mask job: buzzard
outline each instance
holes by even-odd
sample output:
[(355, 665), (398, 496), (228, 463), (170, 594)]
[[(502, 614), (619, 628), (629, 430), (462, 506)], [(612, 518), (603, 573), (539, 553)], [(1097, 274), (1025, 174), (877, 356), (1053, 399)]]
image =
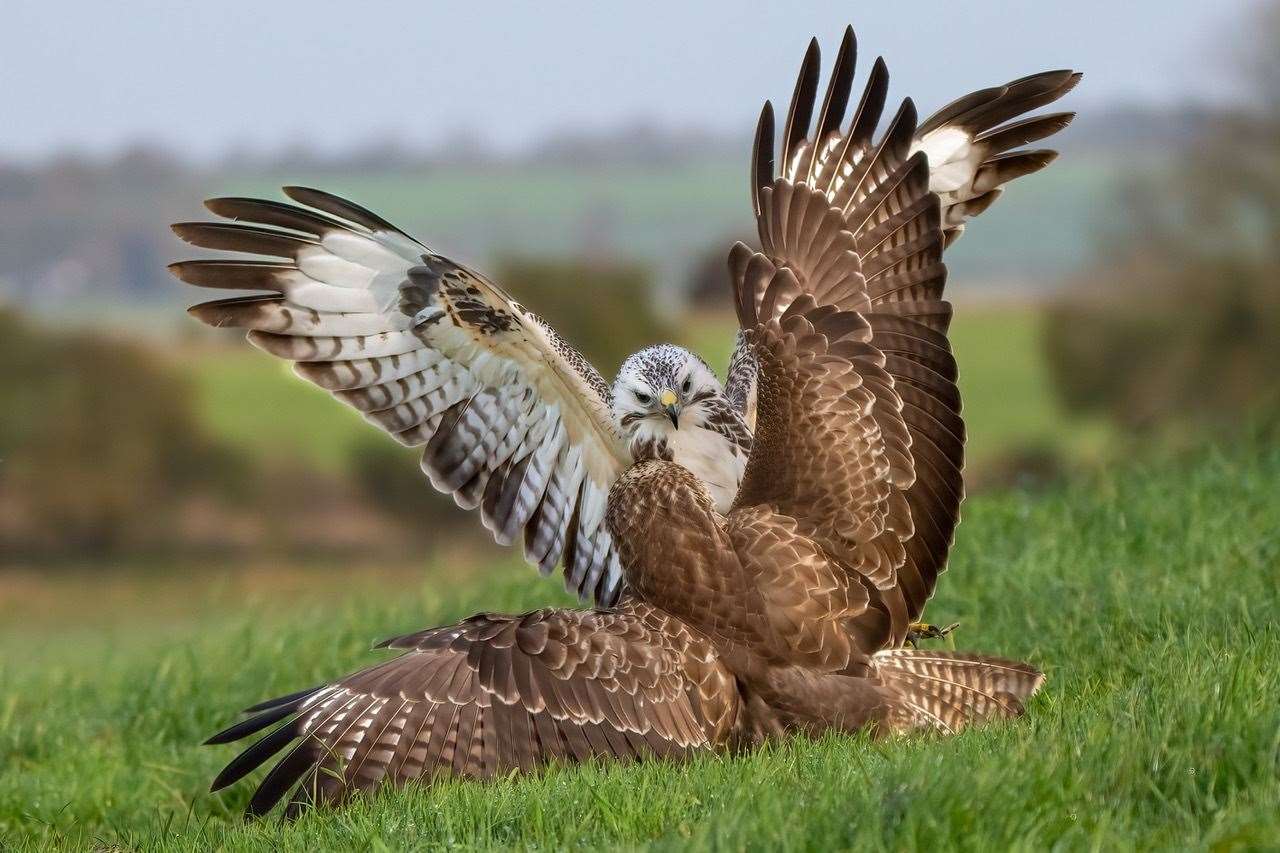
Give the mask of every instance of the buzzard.
[(544, 322), (484, 277), (436, 254), (363, 207), (314, 189), (286, 188), (295, 204), (236, 198), (208, 202), (215, 214), (252, 223), (187, 223), (174, 229), (194, 245), (280, 259), (189, 261), (173, 266), (179, 278), (201, 286), (268, 291), (193, 307), (205, 323), (246, 327), (253, 342), (358, 409), (405, 444), (423, 446), (423, 468), (435, 486), (479, 513), (500, 543), (522, 538), (526, 555), (545, 570), (563, 564), (568, 585), (600, 606), (591, 610), (546, 609), (518, 615), (484, 614), (382, 643), (406, 653), (345, 678), (252, 707), (252, 715), (210, 739), (220, 744), (272, 729), (229, 763), (212, 785), (220, 790), (283, 751), (250, 800), (249, 814), (263, 814), (287, 795), (289, 815), (313, 802), (339, 802), (355, 791), (447, 774), (486, 778), (560, 759), (670, 757), (749, 746), (788, 732), (958, 730), (976, 721), (1018, 715), (1043, 676), (1028, 664), (977, 655), (912, 650), (903, 646), (944, 565), (960, 505), (964, 430), (949, 343), (942, 251), (1011, 179), (1046, 166), (1053, 152), (1014, 150), (1066, 126), (1069, 113), (1009, 121), (1063, 95), (1080, 77), (1069, 71), (1042, 73), (959, 99), (919, 125), (908, 99), (877, 138), (888, 75), (879, 59), (846, 128), (856, 52), (852, 29), (846, 31), (813, 131), (820, 60), (811, 42), (782, 132), (780, 166), (775, 163), (773, 109), (762, 111), (752, 159), (751, 190), (762, 250), (736, 244), (728, 255), (740, 338), (725, 388), (698, 357), (672, 346), (650, 348), (628, 358), (612, 387)]
[[(651, 451), (679, 462), (703, 480), (721, 512), (729, 511), (746, 465), (756, 415), (753, 350), (740, 334), (724, 387), (704, 361), (681, 347), (648, 347), (625, 360), (612, 386), (546, 323), (487, 278), (431, 251), (384, 219), (353, 203), (315, 189), (288, 187), (283, 191), (301, 206), (259, 199), (221, 198), (206, 201), (209, 210), (234, 222), (198, 222), (173, 225), (180, 238), (200, 247), (256, 255), (259, 259), (193, 260), (170, 265), (177, 278), (205, 288), (268, 291), (267, 295), (218, 300), (192, 307), (191, 314), (209, 325), (247, 327), (252, 344), (295, 363), (295, 371), (355, 408), (402, 444), (423, 447), (422, 466), (432, 483), (466, 509), (475, 509), (500, 545), (522, 541), (525, 556), (546, 574), (563, 565), (566, 587), (604, 607), (617, 602), (623, 573), (603, 516), (610, 486), (638, 455)], [(966, 95), (917, 125), (913, 104), (907, 99), (878, 140), (875, 135), (887, 96), (888, 71), (877, 58), (847, 130), (839, 128), (852, 96), (855, 44), (851, 29), (845, 35), (812, 139), (806, 135), (816, 107), (819, 55), (816, 40), (808, 48), (787, 119), (781, 178), (793, 183), (811, 182), (845, 209), (874, 302), (915, 300), (923, 313), (903, 316), (937, 333), (943, 349), (951, 307), (941, 299), (945, 276), (941, 251), (1002, 193), (1003, 184), (1050, 164), (1056, 152), (1018, 148), (1065, 128), (1074, 114), (1056, 113), (1009, 121), (1059, 98), (1080, 78), (1069, 70), (1042, 73)], [(963, 432), (954, 387), (948, 386), (937, 409), (908, 389), (908, 400), (948, 427), (929, 451), (934, 482), (915, 489), (919, 500), (929, 494), (935, 508), (917, 559), (940, 569), (959, 507)], [(753, 188), (772, 180), (773, 155), (764, 145), (774, 123), (766, 103), (753, 160)], [(923, 180), (931, 192), (915, 200), (927, 217), (900, 229), (895, 198)], [(949, 358), (937, 364), (946, 383), (955, 378)], [(775, 245), (761, 220), (761, 244)], [(758, 215), (761, 193), (752, 189)]]

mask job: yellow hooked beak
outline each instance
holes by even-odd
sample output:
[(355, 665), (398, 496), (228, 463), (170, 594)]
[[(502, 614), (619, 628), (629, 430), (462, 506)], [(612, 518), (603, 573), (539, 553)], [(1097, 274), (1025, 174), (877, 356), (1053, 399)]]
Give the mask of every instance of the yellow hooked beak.
[(680, 428), (679, 427), (678, 419), (681, 409), (678, 403), (678, 398), (674, 391), (665, 388), (660, 394), (659, 401), (664, 408), (667, 415), (676, 429)]

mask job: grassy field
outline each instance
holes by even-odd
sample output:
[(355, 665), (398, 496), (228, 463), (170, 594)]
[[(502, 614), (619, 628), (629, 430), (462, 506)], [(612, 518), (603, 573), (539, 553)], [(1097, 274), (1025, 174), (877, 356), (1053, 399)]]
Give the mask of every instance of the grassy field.
[[(1035, 495), (1016, 492), (983, 496), (968, 503), (954, 558), (927, 615), (961, 622), (957, 646), (1032, 660), (1050, 675), (1025, 720), (948, 739), (917, 738), (878, 743), (843, 737), (785, 743), (742, 758), (710, 758), (685, 766), (557, 768), (541, 776), (487, 786), (457, 783), (378, 796), (343, 812), (311, 814), (294, 825), (239, 820), (249, 787), (212, 797), (204, 786), (233, 751), (196, 745), (248, 703), (345, 673), (379, 658), (366, 650), (374, 639), (484, 609), (515, 609), (559, 601), (554, 585), (513, 564), (497, 566), (490, 581), (447, 585), (445, 566), (412, 581), (383, 579), (326, 597), (205, 595), (215, 578), (192, 579), (184, 621), (155, 618), (159, 604), (140, 593), (132, 612), (117, 601), (109, 630), (91, 619), (6, 625), (0, 632), (0, 841), (2, 849), (400, 849), (406, 847), (736, 849), (1275, 849), (1280, 842), (1280, 593), (1274, 497), (1280, 489), (1280, 446), (1254, 442), (1122, 469)], [(97, 599), (93, 590), (67, 584), (68, 610)], [(345, 590), (346, 578), (331, 573), (324, 582)]]

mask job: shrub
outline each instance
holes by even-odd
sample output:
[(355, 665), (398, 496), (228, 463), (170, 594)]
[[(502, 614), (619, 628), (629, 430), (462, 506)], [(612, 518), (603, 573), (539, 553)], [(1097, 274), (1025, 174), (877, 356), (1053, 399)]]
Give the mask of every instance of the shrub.
[(400, 530), (421, 544), (438, 545), (445, 541), (451, 542), (471, 538), (478, 542), (484, 541), (482, 529), (474, 515), (458, 508), (450, 497), (436, 492), (420, 466), (422, 448), (404, 448), (389, 438), (372, 430), (352, 443), (347, 463), (355, 485), (374, 510), (395, 521)]
[(1064, 402), (1073, 407), (1100, 411), (1131, 427), (1149, 427), (1168, 421), (1224, 423), (1259, 409), (1272, 415), (1280, 401), (1280, 201), (1280, 105), (1274, 84), (1280, 77), (1280, 3), (1273, 2), (1257, 9), (1247, 38), (1239, 44), (1239, 68), (1254, 97), (1214, 118), (1157, 180), (1135, 188), (1130, 205), (1132, 228), (1122, 253), (1062, 299), (1050, 312), (1046, 340), (1049, 364)]
[(594, 260), (553, 260), (514, 258), (500, 263), (496, 280), (518, 300), (541, 316), (594, 364), (608, 381), (628, 355), (644, 346), (669, 340), (672, 331), (659, 318), (653, 308), (651, 275), (642, 265)]
[(1202, 424), (1235, 420), (1249, 411), (1274, 408), (1280, 400), (1280, 286), (1275, 269), (1239, 258), (1159, 260), (1149, 257), (1127, 261), (1099, 274), (1090, 287), (1061, 299), (1049, 312), (1045, 341), (1050, 369), (1062, 400), (1073, 409), (1102, 413), (1131, 428), (1148, 428), (1176, 419)]
[(177, 509), (175, 496), (202, 489), (227, 494), (243, 480), (242, 460), (208, 437), (195, 417), (191, 387), (140, 347), (78, 331), (50, 332), (28, 324), (12, 311), (0, 310), (0, 396), (0, 507), (0, 537), (6, 553), (28, 550), (104, 555), (168, 538)]
[(700, 308), (720, 310), (727, 313), (732, 311), (732, 289), (727, 260), (730, 247), (740, 240), (748, 245), (754, 246), (759, 242), (756, 236), (733, 237), (717, 240), (701, 252), (692, 264), (684, 284), (684, 295), (690, 303)]

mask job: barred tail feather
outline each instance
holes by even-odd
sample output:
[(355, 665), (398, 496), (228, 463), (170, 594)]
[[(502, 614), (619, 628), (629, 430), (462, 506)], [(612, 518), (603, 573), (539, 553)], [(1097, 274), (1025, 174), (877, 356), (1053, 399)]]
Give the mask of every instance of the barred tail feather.
[(951, 735), (974, 723), (1021, 716), (1029, 699), (1045, 681), (1043, 673), (1026, 663), (970, 653), (939, 652), (928, 650), (895, 649), (878, 652), (874, 657), (877, 674), (899, 700), (890, 719), (891, 728), (896, 732), (931, 728)]

